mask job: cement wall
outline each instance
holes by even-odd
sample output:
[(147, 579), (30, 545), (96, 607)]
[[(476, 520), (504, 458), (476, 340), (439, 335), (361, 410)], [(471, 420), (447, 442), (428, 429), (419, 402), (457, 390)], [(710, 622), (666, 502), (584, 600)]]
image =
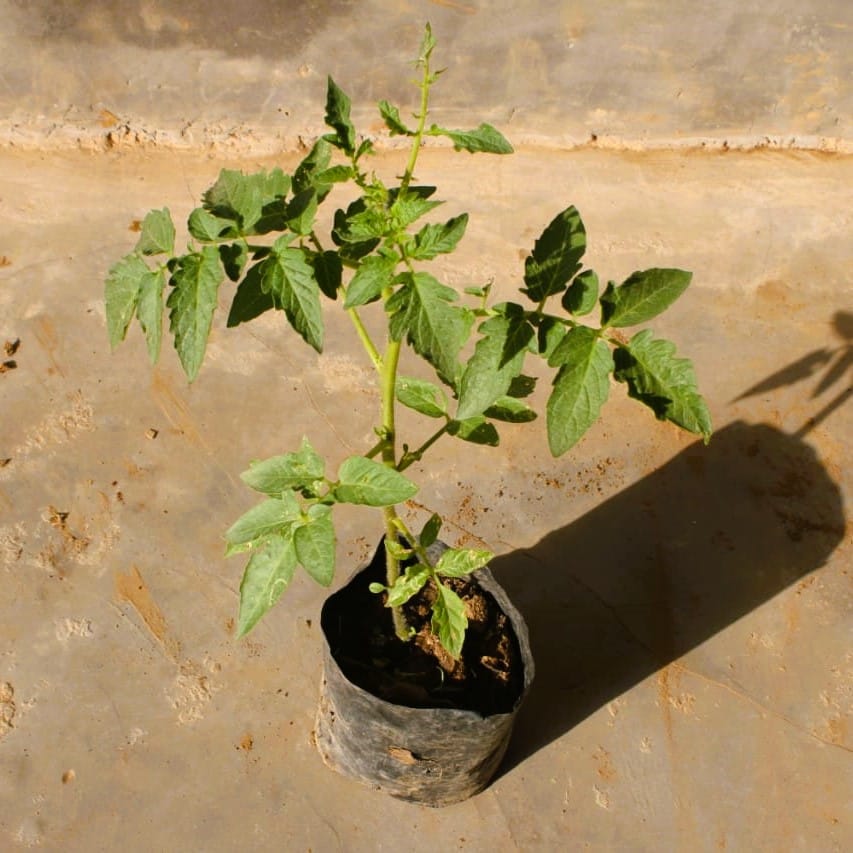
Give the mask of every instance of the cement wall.
[(413, 105), (415, 92), (407, 85), (406, 62), (416, 54), (424, 21), (431, 21), (439, 42), (437, 61), (448, 69), (435, 98), (437, 120), (462, 125), (471, 119), (492, 121), (515, 142), (568, 146), (587, 144), (644, 147), (705, 144), (718, 147), (789, 146), (836, 150), (849, 148), (853, 134), (852, 53), (849, 49), (853, 7), (847, 0), (725, 0), (708, 4), (682, 0), (608, 0), (585, 4), (539, 0), (395, 0), (321, 0), (314, 2), (135, 0), (77, 3), (60, 0), (0, 0), (0, 143), (32, 147), (95, 146), (127, 142), (186, 147), (215, 145), (244, 153), (288, 149), (321, 130), (325, 77), (330, 73), (352, 96), (365, 132), (382, 132), (373, 105), (380, 98)]

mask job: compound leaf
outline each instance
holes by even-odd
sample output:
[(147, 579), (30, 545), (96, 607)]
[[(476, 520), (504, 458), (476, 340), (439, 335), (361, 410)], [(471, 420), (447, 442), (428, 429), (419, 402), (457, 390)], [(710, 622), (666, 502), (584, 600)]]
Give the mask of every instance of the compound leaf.
[(459, 216), (453, 218), (442, 224), (429, 224), (423, 227), (415, 236), (415, 245), (408, 254), (410, 258), (421, 260), (430, 260), (441, 254), (452, 252), (464, 234), (468, 221), (468, 215), (464, 213)]

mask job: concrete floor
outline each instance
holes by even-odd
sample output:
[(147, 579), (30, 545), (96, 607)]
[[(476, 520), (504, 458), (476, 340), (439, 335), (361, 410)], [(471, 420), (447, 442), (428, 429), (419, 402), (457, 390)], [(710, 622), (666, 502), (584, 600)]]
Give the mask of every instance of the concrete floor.
[[(221, 314), (201, 377), (188, 389), (171, 352), (151, 371), (138, 334), (110, 356), (101, 301), (103, 271), (136, 239), (128, 229), (147, 209), (168, 199), (179, 218), (219, 169), (216, 162), (174, 154), (36, 155), (5, 152), (0, 159), (5, 265), (0, 286), (0, 342), (20, 339), (15, 368), (0, 375), (3, 421), (0, 479), (3, 721), (0, 744), (0, 820), (5, 844), (81, 850), (256, 850), (494, 849), (844, 850), (851, 845), (851, 544), (844, 527), (850, 492), (850, 333), (849, 159), (790, 153), (618, 155), (601, 151), (548, 156), (529, 150), (499, 162), (426, 152), (420, 177), (440, 180), (450, 206), (469, 208), (473, 219), (452, 280), (481, 280), (491, 272), (507, 295), (535, 231), (549, 219), (540, 199), (557, 187), (585, 213), (594, 265), (617, 278), (639, 266), (666, 262), (694, 268), (695, 285), (659, 326), (693, 357), (718, 430), (709, 448), (651, 419), (615, 388), (604, 419), (572, 454), (554, 462), (538, 424), (504, 428), (502, 451), (440, 442), (418, 502), (451, 517), (456, 541), (485, 541), (501, 554), (495, 570), (528, 617), (539, 673), (500, 780), (472, 801), (437, 812), (389, 800), (326, 771), (309, 743), (318, 677), (320, 590), (299, 578), (273, 614), (245, 641), (232, 637), (241, 562), (222, 558), (221, 532), (254, 498), (236, 477), (249, 460), (293, 448), (306, 432), (331, 459), (359, 451), (370, 440), (372, 380), (349, 328), (331, 314), (328, 352), (318, 358), (269, 314), (253, 327), (225, 330)], [(340, 515), (339, 560), (354, 565), (368, 553), (380, 531), (369, 510)], [(390, 154), (377, 164), (389, 173), (400, 166)]]
[[(853, 848), (853, 594), (849, 524), (853, 309), (851, 220), (850, 93), (840, 39), (850, 12), (846, 3), (774, 4), (776, 15), (757, 37), (750, 3), (723, 3), (704, 40), (700, 12), (684, 3), (666, 26), (646, 1), (624, 7), (644, 51), (630, 50), (613, 3), (597, 4), (574, 34), (576, 52), (621, 44), (612, 76), (634, 87), (620, 101), (617, 87), (565, 88), (568, 64), (529, 62), (530, 51), (557, 49), (543, 34), (554, 21), (530, 1), (525, 31), (508, 36), (508, 8), (487, 18), (476, 2), (396, 4), (382, 26), (414, 25), (428, 13), (451, 43), (451, 61), (475, 64), (492, 37), (505, 55), (520, 57), (514, 74), (446, 85), (452, 118), (480, 91), (485, 110), (519, 146), (512, 158), (486, 158), (425, 150), (418, 177), (438, 184), (449, 214), (467, 209), (472, 223), (453, 264), (438, 262), (438, 276), (455, 285), (494, 279), (498, 294), (511, 295), (533, 240), (556, 211), (574, 202), (588, 226), (590, 264), (612, 279), (655, 264), (693, 269), (694, 285), (656, 327), (692, 358), (718, 430), (709, 447), (660, 424), (615, 387), (602, 422), (565, 458), (550, 458), (541, 424), (505, 427), (500, 450), (438, 442), (411, 517), (435, 510), (449, 517), (451, 542), (483, 542), (500, 554), (493, 570), (528, 619), (538, 674), (502, 772), (489, 790), (465, 803), (435, 811), (392, 800), (327, 771), (310, 743), (319, 680), (321, 590), (301, 577), (247, 640), (233, 638), (241, 558), (223, 559), (222, 532), (254, 499), (237, 477), (249, 460), (294, 448), (304, 433), (332, 460), (363, 450), (371, 440), (373, 380), (349, 325), (328, 312), (327, 351), (319, 358), (272, 316), (230, 331), (220, 310), (204, 369), (189, 388), (171, 351), (151, 370), (138, 332), (110, 355), (101, 300), (105, 270), (134, 244), (133, 221), (166, 203), (181, 222), (222, 167), (294, 166), (289, 140), (311, 132), (294, 81), (315, 87), (327, 69), (344, 81), (351, 70), (366, 99), (383, 98), (389, 63), (412, 52), (399, 36), (389, 57), (335, 47), (354, 26), (354, 4), (340, 3), (340, 26), (320, 28), (313, 16), (330, 4), (303, 4), (301, 47), (276, 63), (241, 30), (225, 45), (222, 26), (201, 30), (190, 3), (184, 30), (170, 3), (137, 3), (149, 42), (108, 4), (76, 18), (45, 1), (27, 18), (22, 3), (0, 0), (5, 15), (0, 163), (0, 345), (19, 341), (0, 382), (0, 849), (171, 851), (577, 850), (682, 851), (845, 851)], [(372, 512), (350, 508), (338, 514), (339, 581), (374, 548), (380, 529)], [(287, 82), (292, 121), (276, 132), (270, 115), (237, 108), (264, 66)], [(130, 80), (191, 81), (172, 102), (106, 73), (123, 56)], [(707, 85), (705, 110), (675, 108), (667, 97), (671, 80), (683, 80), (689, 105)], [(705, 64), (664, 47), (684, 27)], [(791, 66), (782, 79), (762, 79), (759, 66), (778, 52)], [(232, 75), (233, 88), (204, 99), (204, 74)], [(388, 149), (374, 163), (385, 177), (400, 173), (401, 154)], [(742, 81), (743, 108), (718, 93), (725, 79)], [(582, 106), (562, 132), (556, 125), (566, 97)], [(749, 148), (765, 137), (796, 142), (734, 152), (728, 138)], [(360, 12), (377, 25), (383, 4), (367, 2)], [(197, 135), (180, 134), (197, 102)], [(612, 145), (574, 145), (600, 131)]]

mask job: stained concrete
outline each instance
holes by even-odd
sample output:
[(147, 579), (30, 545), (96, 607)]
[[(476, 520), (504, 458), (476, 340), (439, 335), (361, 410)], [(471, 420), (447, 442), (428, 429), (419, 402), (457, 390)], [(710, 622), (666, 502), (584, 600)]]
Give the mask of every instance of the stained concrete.
[[(468, 210), (472, 221), (456, 259), (437, 262), (437, 276), (454, 285), (493, 281), (499, 298), (512, 295), (532, 242), (553, 214), (571, 201), (582, 211), (589, 236), (588, 263), (617, 280), (638, 268), (667, 264), (695, 270), (694, 284), (656, 327), (693, 358), (717, 428), (709, 447), (656, 421), (614, 386), (601, 423), (566, 458), (550, 458), (541, 424), (506, 426), (498, 450), (441, 440), (408, 512), (414, 521), (434, 510), (448, 516), (448, 540), (485, 544), (500, 554), (493, 569), (528, 619), (538, 676), (500, 776), (486, 792), (465, 803), (436, 811), (401, 803), (328, 772), (310, 744), (320, 660), (318, 618), (323, 591), (299, 576), (275, 611), (244, 641), (233, 638), (241, 558), (223, 559), (221, 533), (254, 499), (238, 478), (249, 460), (294, 448), (305, 433), (333, 463), (371, 443), (375, 382), (348, 323), (329, 310), (326, 353), (317, 357), (274, 315), (234, 330), (224, 329), (225, 289), (204, 369), (189, 388), (171, 351), (151, 370), (138, 332), (111, 355), (106, 339), (101, 283), (108, 267), (135, 243), (134, 222), (165, 203), (181, 222), (222, 166), (250, 168), (298, 162), (296, 150), (264, 160), (269, 139), (261, 113), (231, 116), (256, 128), (229, 152), (209, 134), (172, 146), (176, 119), (189, 118), (187, 93), (167, 108), (143, 89), (86, 114), (81, 79), (106, 92), (115, 57), (138, 63), (136, 80), (164, 79), (206, 50), (214, 77), (275, 59), (240, 30), (201, 24), (195, 5), (151, 3), (73, 9), (68, 4), (6, 4), (6, 37), (21, 47), (15, 63), (4, 49), (8, 137), (0, 156), (0, 346), (8, 342), (0, 394), (0, 849), (93, 850), (742, 850), (843, 851), (853, 847), (851, 540), (849, 533), (851, 328), (850, 157), (810, 149), (726, 151), (722, 143), (680, 150), (679, 135), (713, 132), (660, 102), (663, 132), (640, 150), (562, 149), (538, 94), (524, 125), (537, 140), (506, 159), (424, 151), (418, 178), (438, 184), (448, 214)], [(733, 118), (739, 136), (821, 134), (820, 120), (806, 121), (815, 92), (848, 121), (849, 85), (835, 74), (848, 60), (834, 45), (847, 4), (797, 6), (824, 35), (819, 68), (803, 60), (805, 88), (772, 80), (749, 60), (749, 42), (774, 56), (773, 32), (795, 32), (785, 4), (764, 4), (763, 28), (748, 30), (750, 4), (718, 4), (739, 52), (690, 4), (674, 4), (665, 23), (649, 3), (601, 4), (584, 12), (593, 23), (576, 38), (611, 35), (652, 37), (688, 44), (678, 22), (693, 23), (710, 63), (692, 79), (712, 83), (728, 66), (755, 83), (755, 126)], [(522, 64), (515, 79), (498, 60), (506, 47), (543, 39), (549, 11), (520, 16), (462, 2), (427, 6), (451, 65), (477, 47), (502, 71), (478, 77), (487, 118), (507, 106), (502, 85), (538, 93), (535, 66)], [(353, 88), (372, 99), (397, 78), (422, 6), (395, 7), (385, 25), (406, 24), (384, 53), (342, 50), (356, 11), (376, 21), (380, 4), (342, 4), (335, 27), (306, 11), (300, 20), (311, 74), (362, 68)], [(368, 555), (380, 532), (371, 510), (337, 509), (339, 577)], [(658, 43), (643, 59), (611, 71), (637, 83), (646, 68), (650, 103), (665, 86)], [(149, 137), (98, 125), (99, 109), (137, 111)], [(202, 76), (190, 78), (208, 130), (226, 101), (205, 101)], [(449, 70), (444, 84), (452, 115), (473, 100)], [(632, 99), (615, 111), (627, 137), (644, 138)], [(402, 154), (388, 149), (373, 164), (388, 179), (402, 169)], [(53, 121), (49, 100), (75, 109), (47, 135), (33, 115)], [(159, 11), (161, 26), (148, 44), (133, 23)], [(424, 427), (403, 414), (400, 427), (419, 436)], [(709, 96), (716, 122), (730, 102)], [(548, 388), (544, 377), (533, 399), (541, 411)], [(46, 76), (8, 75), (40, 64)], [(266, 34), (290, 24), (273, 13)], [(166, 13), (196, 22), (182, 30)]]

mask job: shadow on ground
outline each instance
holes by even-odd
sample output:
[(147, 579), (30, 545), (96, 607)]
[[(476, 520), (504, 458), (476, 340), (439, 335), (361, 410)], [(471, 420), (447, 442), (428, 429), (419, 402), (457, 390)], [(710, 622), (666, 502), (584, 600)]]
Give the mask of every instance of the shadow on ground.
[(537, 677), (519, 717), (503, 772), (555, 740), (611, 700), (739, 619), (808, 573), (822, 566), (844, 535), (842, 495), (809, 445), (772, 427), (737, 422), (716, 433), (709, 446), (692, 445), (660, 469), (570, 525), (545, 537), (531, 549), (514, 552), (494, 561), (491, 569), (528, 621)]

